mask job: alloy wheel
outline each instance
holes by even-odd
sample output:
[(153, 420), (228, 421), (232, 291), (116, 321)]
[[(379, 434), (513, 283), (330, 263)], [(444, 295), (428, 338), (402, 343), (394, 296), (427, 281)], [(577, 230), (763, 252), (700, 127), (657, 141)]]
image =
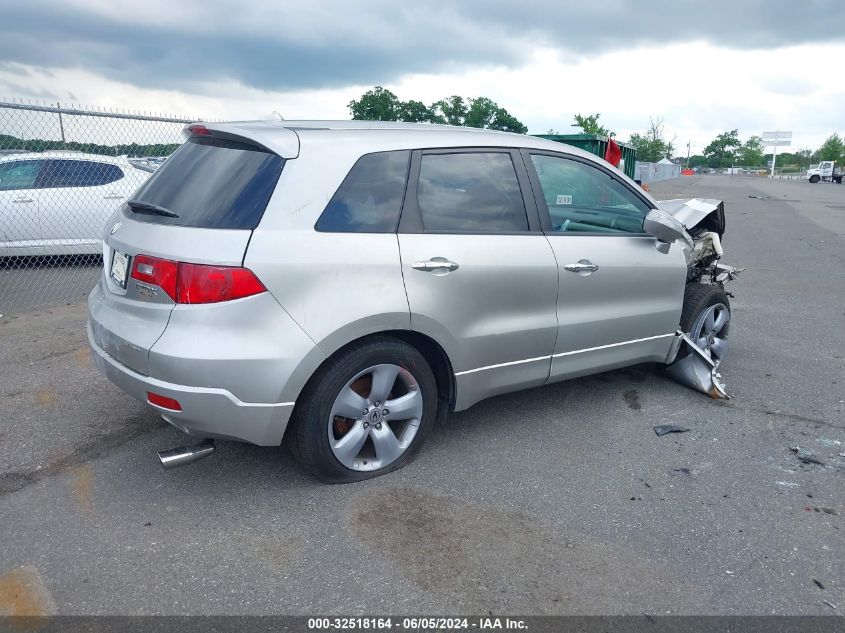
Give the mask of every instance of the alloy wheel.
[(694, 324), (691, 334), (697, 345), (710, 355), (716, 361), (721, 360), (727, 349), (727, 336), (730, 319), (730, 310), (724, 303), (717, 303), (708, 307), (698, 318)]
[(379, 364), (368, 368), (356, 374), (340, 391), (336, 397), (328, 419), (328, 440), (335, 458), (347, 468), (357, 471), (369, 471), (381, 469), (394, 462), (408, 449), (417, 433), (423, 414), (423, 397), (416, 380), (407, 369), (393, 364)]

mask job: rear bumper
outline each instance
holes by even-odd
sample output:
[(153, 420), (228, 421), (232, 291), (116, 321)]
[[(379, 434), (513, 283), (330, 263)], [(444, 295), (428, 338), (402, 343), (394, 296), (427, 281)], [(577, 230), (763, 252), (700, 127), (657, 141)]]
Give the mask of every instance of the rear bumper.
[[(279, 445), (281, 442), (295, 402), (269, 403), (251, 403), (241, 401), (230, 392), (224, 389), (189, 386), (167, 382), (143, 375), (118, 362), (96, 343), (89, 323), (86, 327), (94, 364), (110, 381), (134, 397), (159, 411), (164, 419), (184, 432), (197, 436), (237, 440), (264, 446)], [(181, 405), (182, 411), (174, 411), (149, 403), (147, 396), (148, 391), (177, 400)]]

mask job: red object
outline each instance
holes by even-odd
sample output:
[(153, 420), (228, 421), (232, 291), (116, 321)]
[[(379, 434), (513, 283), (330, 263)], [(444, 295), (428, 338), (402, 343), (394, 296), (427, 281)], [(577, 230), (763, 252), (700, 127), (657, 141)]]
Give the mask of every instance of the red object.
[(176, 302), (182, 304), (201, 304), (225, 301), (246, 297), (265, 292), (266, 288), (251, 270), (245, 268), (201, 265), (185, 263), (180, 263), (178, 267), (178, 278)]
[(694, 170), (692, 169), (682, 169), (681, 174), (686, 176), (690, 176), (695, 174)]
[(181, 405), (177, 400), (151, 392), (147, 392), (148, 402), (154, 405), (174, 411), (182, 411)]
[(266, 292), (266, 287), (248, 268), (204, 265), (172, 261), (144, 255), (137, 255), (134, 259), (131, 276), (134, 280), (160, 287), (176, 304), (203, 304), (227, 301), (246, 297)]
[(621, 150), (619, 146), (613, 138), (608, 138), (608, 142), (604, 159), (609, 163), (615, 167), (618, 167), (622, 156)]
[(211, 131), (207, 129), (204, 125), (195, 124), (188, 126), (187, 130), (194, 135), (211, 136)]
[(160, 287), (171, 299), (176, 300), (176, 292), (178, 268), (177, 262), (144, 255), (137, 255), (134, 259), (132, 267), (131, 278), (148, 284)]

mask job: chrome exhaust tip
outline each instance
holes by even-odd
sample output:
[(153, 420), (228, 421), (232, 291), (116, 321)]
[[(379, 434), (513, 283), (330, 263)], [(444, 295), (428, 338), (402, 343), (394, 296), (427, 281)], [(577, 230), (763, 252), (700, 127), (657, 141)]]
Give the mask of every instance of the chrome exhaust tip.
[(211, 455), (215, 450), (215, 446), (213, 441), (208, 441), (195, 445), (178, 447), (158, 452), (158, 457), (164, 469), (167, 470), (183, 466), (195, 462)]

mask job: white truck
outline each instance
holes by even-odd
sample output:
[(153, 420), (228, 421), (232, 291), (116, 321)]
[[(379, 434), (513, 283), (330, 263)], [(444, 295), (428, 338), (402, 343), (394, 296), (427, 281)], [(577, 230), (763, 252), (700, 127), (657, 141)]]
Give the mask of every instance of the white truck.
[(834, 182), (840, 184), (842, 183), (843, 172), (840, 168), (836, 166), (835, 161), (822, 161), (815, 167), (807, 170), (805, 177), (811, 183), (817, 183), (820, 181)]

